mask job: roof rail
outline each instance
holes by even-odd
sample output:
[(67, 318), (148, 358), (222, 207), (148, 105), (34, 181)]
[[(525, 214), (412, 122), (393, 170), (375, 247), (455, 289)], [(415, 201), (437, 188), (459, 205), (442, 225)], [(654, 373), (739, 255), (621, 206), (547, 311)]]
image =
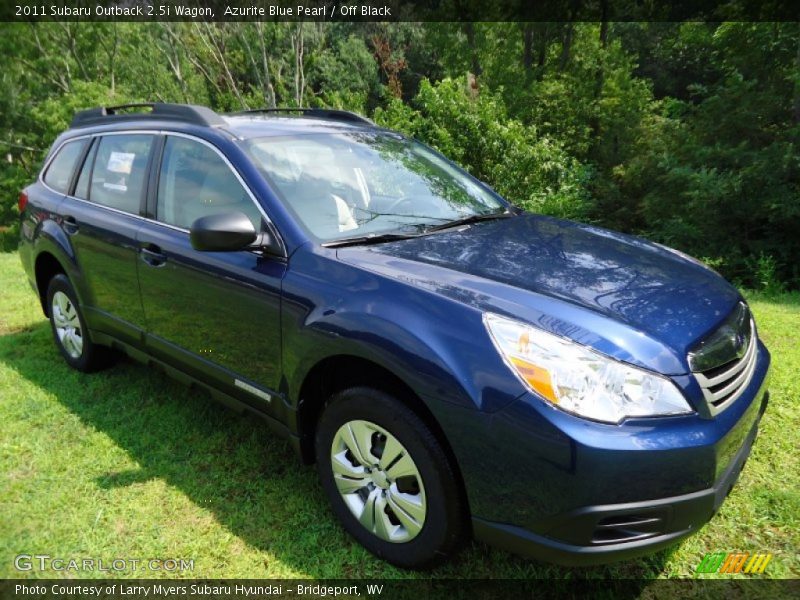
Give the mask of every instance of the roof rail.
[[(193, 105), (162, 103), (135, 103), (108, 107), (99, 107), (76, 112), (69, 127), (74, 128), (95, 125), (109, 124), (122, 121), (137, 120), (141, 119), (178, 121), (209, 127), (227, 124), (217, 113), (206, 107)], [(147, 111), (126, 112), (130, 109), (146, 108), (151, 110)]]
[(305, 108), (280, 107), (276, 108), (264, 108), (252, 109), (231, 113), (233, 115), (261, 114), (278, 113), (289, 113), (296, 112), (307, 116), (361, 124), (376, 125), (373, 121), (357, 113), (349, 111), (336, 109), (318, 108)]

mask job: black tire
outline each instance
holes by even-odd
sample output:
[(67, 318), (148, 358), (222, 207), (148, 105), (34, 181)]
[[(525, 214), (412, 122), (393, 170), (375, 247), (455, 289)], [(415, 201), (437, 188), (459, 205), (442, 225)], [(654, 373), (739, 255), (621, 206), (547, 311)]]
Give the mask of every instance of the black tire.
[[(113, 354), (112, 349), (94, 344), (91, 340), (87, 326), (75, 292), (67, 276), (63, 274), (57, 274), (51, 279), (48, 285), (46, 298), (51, 327), (55, 343), (64, 359), (70, 367), (83, 372), (93, 372), (109, 366), (113, 361)], [(80, 351), (76, 356), (75, 346), (68, 347), (67, 343), (60, 338), (57, 329), (55, 310), (53, 306), (55, 294), (62, 294), (66, 296), (80, 326), (79, 334), (82, 344)]]
[[(399, 567), (421, 569), (434, 567), (454, 555), (462, 546), (468, 532), (466, 506), (456, 472), (438, 440), (424, 421), (408, 407), (388, 394), (369, 388), (357, 387), (345, 390), (333, 396), (325, 407), (317, 426), (315, 444), (317, 466), (322, 485), (331, 502), (334, 512), (347, 531), (360, 543), (375, 555)], [(421, 477), (426, 511), (424, 523), (412, 539), (400, 542), (383, 539), (362, 525), (346, 503), (336, 484), (332, 463), (332, 450), (337, 433), (342, 426), (353, 421), (367, 421), (378, 426), (393, 436), (407, 451)], [(379, 494), (390, 494), (390, 490), (376, 489)], [(384, 514), (393, 515), (391, 505)], [(396, 515), (393, 522), (398, 523)]]

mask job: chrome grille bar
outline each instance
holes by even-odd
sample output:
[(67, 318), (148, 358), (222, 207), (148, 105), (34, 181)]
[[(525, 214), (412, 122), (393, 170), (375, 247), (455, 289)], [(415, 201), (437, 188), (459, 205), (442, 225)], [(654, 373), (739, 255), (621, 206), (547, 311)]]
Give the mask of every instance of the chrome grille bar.
[[(701, 387), (711, 415), (715, 415), (724, 410), (738, 398), (746, 388), (750, 381), (755, 370), (757, 353), (757, 337), (754, 323), (751, 320), (749, 324), (751, 333), (749, 343), (744, 355), (739, 359), (731, 362), (728, 368), (720, 373), (718, 368), (704, 372), (695, 372), (694, 376)], [(714, 375), (705, 375), (711, 371)]]

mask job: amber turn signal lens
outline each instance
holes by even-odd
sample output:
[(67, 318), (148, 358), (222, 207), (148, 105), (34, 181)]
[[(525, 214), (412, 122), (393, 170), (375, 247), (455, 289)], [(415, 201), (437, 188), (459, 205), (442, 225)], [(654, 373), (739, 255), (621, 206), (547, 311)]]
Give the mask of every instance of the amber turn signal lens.
[(510, 359), (517, 371), (534, 390), (542, 396), (554, 404), (558, 404), (559, 400), (554, 390), (550, 374), (547, 370), (517, 357), (512, 356)]

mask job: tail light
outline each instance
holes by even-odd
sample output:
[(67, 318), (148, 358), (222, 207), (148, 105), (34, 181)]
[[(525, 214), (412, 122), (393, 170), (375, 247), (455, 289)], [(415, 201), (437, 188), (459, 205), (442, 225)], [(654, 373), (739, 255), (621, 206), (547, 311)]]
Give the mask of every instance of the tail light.
[(19, 193), (18, 203), (19, 213), (23, 213), (27, 205), (28, 201), (28, 193), (24, 190)]

